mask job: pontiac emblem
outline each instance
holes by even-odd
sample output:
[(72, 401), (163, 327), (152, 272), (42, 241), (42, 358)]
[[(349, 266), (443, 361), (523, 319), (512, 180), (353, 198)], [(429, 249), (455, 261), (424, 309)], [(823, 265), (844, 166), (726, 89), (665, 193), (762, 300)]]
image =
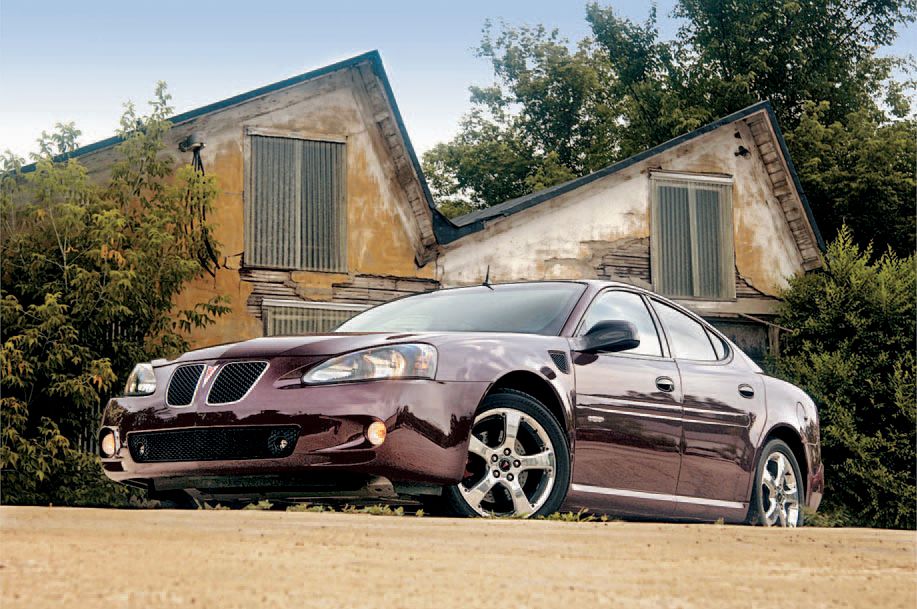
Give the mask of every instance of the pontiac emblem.
[(212, 376), (219, 366), (214, 365), (207, 365), (203, 377), (203, 383), (206, 384)]

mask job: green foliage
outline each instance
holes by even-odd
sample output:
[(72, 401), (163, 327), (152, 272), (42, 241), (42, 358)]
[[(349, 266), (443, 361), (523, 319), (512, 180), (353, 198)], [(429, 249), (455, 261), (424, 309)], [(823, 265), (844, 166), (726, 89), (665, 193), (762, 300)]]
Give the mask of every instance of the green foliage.
[(400, 506), (393, 508), (391, 506), (383, 504), (373, 504), (361, 507), (350, 505), (345, 505), (342, 509), (342, 513), (355, 514), (365, 514), (377, 516), (394, 516), (399, 517), (404, 516), (405, 512), (404, 508)]
[(169, 97), (160, 83), (148, 116), (138, 116), (131, 105), (125, 110), (115, 162), (107, 179), (92, 179), (78, 160), (65, 158), (74, 150), (79, 133), (72, 124), (58, 125), (54, 134), (42, 134), (33, 172), (21, 174), (22, 160), (6, 153), (0, 179), (0, 225), (2, 232), (0, 299), (3, 434), (0, 449), (4, 503), (77, 503), (106, 502), (112, 495), (125, 498), (101, 477), (97, 459), (75, 449), (79, 440), (98, 426), (99, 405), (123, 382), (136, 362), (176, 355), (187, 348), (187, 331), (210, 324), (227, 309), (219, 298), (182, 310), (172, 305), (184, 285), (206, 272), (201, 253), (214, 248), (204, 217), (217, 191), (214, 181), (185, 166), (173, 172), (175, 160), (163, 152), (163, 138), (168, 129)]
[(590, 514), (585, 508), (575, 512), (557, 512), (544, 516), (537, 516), (536, 520), (542, 520), (564, 522), (575, 522), (580, 523), (601, 521), (603, 523), (609, 520), (606, 515), (597, 516)]
[(875, 251), (882, 252), (888, 247), (899, 253), (907, 254), (913, 252), (917, 222), (915, 218), (914, 194), (917, 187), (913, 167), (917, 158), (917, 121), (912, 119), (884, 123), (876, 112), (863, 110), (849, 114), (844, 122), (828, 122), (828, 103), (805, 105), (799, 125), (787, 139), (793, 150), (793, 159), (803, 178), (805, 190), (810, 199), (821, 230), (828, 236), (834, 236), (843, 224), (854, 227), (860, 243), (873, 243)]
[[(915, 122), (910, 119), (910, 64), (898, 58), (879, 55), (876, 50), (895, 41), (897, 27), (914, 21), (917, 0), (796, 0), (784, 2), (723, 2), (719, 0), (679, 0), (673, 13), (682, 23), (676, 40), (660, 40), (653, 7), (645, 23), (635, 23), (594, 2), (585, 8), (592, 35), (574, 44), (544, 27), (485, 26), (477, 55), (492, 64), (495, 82), (489, 87), (471, 87), (472, 108), (452, 141), (439, 144), (424, 155), (424, 170), (445, 214), (450, 217), (495, 204), (590, 173), (763, 99), (771, 99), (798, 165), (802, 184), (829, 239), (846, 220), (864, 243), (888, 244), (904, 256), (914, 251), (913, 181)], [(876, 227), (878, 223), (895, 228), (887, 237)]]
[(917, 528), (917, 481), (914, 470), (917, 421), (914, 340), (917, 330), (917, 271), (914, 257), (900, 258), (888, 251), (873, 262), (870, 248), (858, 248), (846, 226), (828, 249), (826, 270), (793, 278), (782, 305), (778, 323), (792, 330), (785, 338), (777, 368), (782, 376), (804, 388), (819, 405), (823, 459), (826, 465), (826, 492), (823, 509), (833, 518), (846, 524), (902, 528)]
[(246, 505), (241, 509), (245, 510), (266, 511), (273, 509), (273, 504), (269, 501), (265, 500), (261, 500), (255, 503), (250, 503)]
[(286, 512), (315, 512), (319, 513), (324, 512), (334, 512), (335, 510), (329, 506), (320, 504), (314, 505), (306, 503), (299, 503), (287, 507)]

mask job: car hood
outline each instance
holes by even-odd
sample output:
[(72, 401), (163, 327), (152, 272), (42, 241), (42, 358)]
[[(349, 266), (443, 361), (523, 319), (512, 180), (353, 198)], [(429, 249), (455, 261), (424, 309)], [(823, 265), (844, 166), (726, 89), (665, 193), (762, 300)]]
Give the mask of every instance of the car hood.
[(480, 341), (489, 344), (514, 337), (518, 339), (523, 336), (533, 339), (543, 338), (556, 341), (559, 337), (537, 337), (533, 335), (463, 332), (430, 332), (408, 333), (379, 332), (377, 333), (337, 333), (291, 336), (266, 337), (208, 347), (188, 352), (173, 360), (154, 360), (153, 366), (161, 366), (194, 361), (286, 357), (305, 357), (328, 356), (388, 344), (412, 342), (428, 342), (435, 345), (452, 342)]
[(173, 360), (157, 360), (152, 363), (156, 366), (191, 361), (214, 360), (332, 355), (392, 342), (405, 342), (411, 340), (412, 334), (372, 333), (331, 333), (310, 335), (263, 337), (240, 342), (223, 344), (190, 351)]

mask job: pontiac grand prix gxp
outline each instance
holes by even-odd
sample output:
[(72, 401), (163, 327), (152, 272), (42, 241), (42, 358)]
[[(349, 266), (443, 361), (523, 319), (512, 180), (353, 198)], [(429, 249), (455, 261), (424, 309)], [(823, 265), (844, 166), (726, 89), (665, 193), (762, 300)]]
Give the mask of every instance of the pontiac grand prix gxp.
[(719, 331), (678, 305), (640, 288), (600, 281), (552, 281), (446, 289), (389, 302), (359, 314), (329, 334), (263, 338), (191, 351), (174, 360), (138, 364), (128, 379), (124, 395), (111, 400), (104, 412), (99, 438), (104, 472), (114, 480), (148, 489), (151, 495), (230, 501), (268, 498), (288, 500), (423, 501), (436, 496), (456, 514), (532, 516), (577, 509), (641, 518), (715, 520), (785, 526), (802, 525), (804, 505), (816, 510), (824, 491), (815, 403), (799, 388), (769, 376)]

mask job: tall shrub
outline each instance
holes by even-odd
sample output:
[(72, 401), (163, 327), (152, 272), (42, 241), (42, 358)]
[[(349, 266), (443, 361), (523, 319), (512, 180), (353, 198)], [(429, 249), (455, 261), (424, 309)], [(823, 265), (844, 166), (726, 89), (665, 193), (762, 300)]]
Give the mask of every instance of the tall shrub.
[(69, 156), (79, 132), (70, 125), (59, 125), (54, 134), (42, 134), (33, 172), (21, 173), (21, 161), (7, 154), (0, 189), (2, 239), (0, 285), (2, 424), (0, 459), (3, 503), (105, 504), (125, 500), (126, 492), (102, 479), (97, 458), (77, 450), (79, 438), (95, 429), (100, 404), (125, 379), (135, 362), (176, 354), (187, 348), (186, 337), (191, 327), (208, 325), (227, 309), (219, 297), (182, 310), (172, 304), (185, 285), (204, 273), (201, 252), (218, 246), (208, 240), (212, 231), (205, 219), (217, 191), (214, 181), (186, 165), (175, 169), (177, 162), (163, 147), (171, 110), (164, 85), (159, 85), (147, 116), (140, 116), (130, 104), (122, 117), (117, 157), (105, 179), (91, 179), (85, 167)]
[(778, 365), (780, 374), (803, 387), (820, 406), (821, 435), (826, 473), (826, 491), (823, 509), (843, 524), (911, 529), (917, 527), (917, 481), (915, 475), (917, 431), (917, 403), (915, 399), (915, 333), (917, 329), (917, 287), (914, 256), (899, 258), (890, 251), (873, 260), (871, 249), (857, 247), (849, 230), (845, 226), (827, 250), (825, 270), (793, 278), (782, 305), (779, 323), (793, 330), (785, 337)]

